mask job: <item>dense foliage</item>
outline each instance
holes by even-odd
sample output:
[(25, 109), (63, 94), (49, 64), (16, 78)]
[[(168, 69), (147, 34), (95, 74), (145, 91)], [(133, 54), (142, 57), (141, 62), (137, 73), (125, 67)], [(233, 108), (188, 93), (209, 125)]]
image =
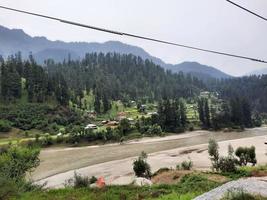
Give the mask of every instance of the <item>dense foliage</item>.
[(147, 162), (147, 154), (144, 152), (142, 152), (140, 156), (133, 162), (133, 169), (136, 176), (139, 177), (151, 178), (151, 168), (149, 164)]
[(25, 192), (34, 187), (31, 183), (26, 182), (25, 177), (27, 172), (31, 172), (31, 170), (38, 166), (40, 161), (38, 157), (41, 150), (35, 148), (17, 147), (10, 147), (5, 149), (0, 152), (0, 199), (7, 199), (20, 193), (21, 192)]
[[(51, 106), (46, 104), (30, 103), (23, 104), (18, 104), (0, 105), (0, 118), (3, 119), (9, 120), (15, 128), (16, 127), (25, 130), (33, 129), (33, 128), (45, 131), (48, 131), (52, 133), (56, 132), (59, 128), (58, 125), (61, 125), (70, 127), (71, 124), (81, 123), (79, 115), (73, 111), (67, 108), (60, 106)], [(9, 125), (8, 121), (0, 122), (5, 127)]]
[(253, 110), (257, 110), (259, 112), (267, 112), (267, 104), (266, 106), (267, 98), (267, 75), (251, 75), (253, 76), (249, 76), (227, 79), (223, 80), (219, 80), (213, 81), (208, 84), (207, 85), (210, 90), (218, 92), (221, 98), (230, 100), (235, 98), (237, 97), (246, 99), (250, 105), (251, 105)]

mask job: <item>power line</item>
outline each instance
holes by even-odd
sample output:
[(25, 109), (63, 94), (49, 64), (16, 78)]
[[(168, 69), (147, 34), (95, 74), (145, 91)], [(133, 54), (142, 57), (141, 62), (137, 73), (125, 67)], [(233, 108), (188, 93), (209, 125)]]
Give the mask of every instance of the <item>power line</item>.
[(232, 1), (228, 0), (225, 0), (228, 2), (236, 6), (237, 7), (238, 7), (252, 14), (253, 15), (254, 15), (266, 21), (267, 21), (267, 18), (264, 17), (246, 8)]
[(3, 6), (0, 5), (0, 8), (17, 12), (35, 16), (44, 18), (61, 22), (62, 23), (78, 26), (95, 30), (108, 33), (113, 34), (124, 36), (132, 37), (140, 39), (147, 40), (160, 43), (177, 46), (180, 47), (205, 52), (222, 55), (232, 57), (249, 60), (257, 62), (266, 63), (267, 63), (267, 61), (255, 58), (239, 55), (223, 52), (195, 47), (176, 43), (157, 39), (138, 35), (133, 34), (129, 33), (112, 30), (107, 29), (93, 26), (79, 23), (62, 19), (49, 16), (40, 14), (12, 8)]

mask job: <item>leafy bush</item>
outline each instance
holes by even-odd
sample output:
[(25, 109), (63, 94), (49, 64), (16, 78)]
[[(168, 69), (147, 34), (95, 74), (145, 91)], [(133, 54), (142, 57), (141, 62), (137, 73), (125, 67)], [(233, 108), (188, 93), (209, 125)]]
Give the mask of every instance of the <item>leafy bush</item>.
[(44, 137), (42, 138), (41, 143), (42, 146), (45, 147), (49, 146), (53, 144), (53, 140), (51, 136), (50, 137), (49, 133), (46, 133)]
[(150, 126), (146, 132), (146, 134), (150, 135), (151, 136), (158, 135), (156, 136), (161, 136), (162, 134), (162, 130), (160, 126), (155, 124), (151, 126)]
[(123, 118), (120, 122), (118, 127), (122, 135), (126, 135), (131, 129), (131, 125), (129, 120), (126, 118), (124, 120)]
[(11, 130), (11, 123), (9, 121), (5, 120), (0, 120), (0, 132), (7, 132)]
[(241, 166), (245, 166), (249, 163), (250, 163), (254, 166), (257, 162), (256, 158), (255, 147), (253, 146), (249, 147), (251, 148), (247, 147), (238, 147), (236, 151), (235, 150), (235, 154), (239, 159), (239, 163)]
[(10, 147), (0, 153), (0, 199), (8, 199), (12, 197), (17, 195), (19, 192), (23, 192), (28, 191), (33, 187), (32, 183), (27, 183), (25, 179), (26, 173), (31, 171), (31, 170), (39, 165), (39, 158), (38, 158), (40, 150), (35, 148), (17, 147)]
[(218, 167), (221, 172), (236, 172), (237, 168), (236, 169), (237, 159), (233, 158), (235, 157), (229, 156), (225, 156), (227, 157), (220, 157), (218, 163)]
[(139, 155), (138, 159), (133, 162), (133, 169), (135, 173), (135, 174), (137, 177), (141, 177), (150, 178), (151, 176), (151, 169), (149, 164), (148, 164), (146, 160), (147, 158), (147, 154), (144, 152), (142, 152), (140, 156)]
[(26, 172), (30, 171), (34, 168), (38, 166), (40, 161), (38, 157), (40, 152), (40, 150), (35, 148), (17, 147), (10, 147), (8, 150), (0, 155), (0, 173), (6, 177), (17, 180), (24, 178), (26, 174)]
[(18, 185), (14, 182), (16, 181), (7, 178), (3, 176), (0, 176), (0, 199), (2, 200), (9, 199), (16, 196), (18, 193)]

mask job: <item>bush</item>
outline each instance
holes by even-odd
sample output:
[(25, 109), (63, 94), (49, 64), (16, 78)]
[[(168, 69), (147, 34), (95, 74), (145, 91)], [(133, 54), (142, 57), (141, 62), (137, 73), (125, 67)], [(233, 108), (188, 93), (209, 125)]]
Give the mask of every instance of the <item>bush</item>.
[(217, 171), (219, 170), (218, 166), (219, 156), (219, 150), (218, 152), (219, 148), (218, 144), (214, 139), (210, 139), (209, 141), (208, 148), (208, 152), (210, 156), (210, 159), (212, 163), (212, 168), (216, 170)]
[(96, 183), (97, 182), (97, 178), (94, 176), (92, 176), (89, 180), (90, 184)]
[(0, 198), (1, 200), (8, 199), (9, 199), (16, 196), (18, 193), (18, 185), (12, 180), (8, 178), (0, 176)]
[(34, 168), (38, 166), (40, 161), (38, 157), (40, 152), (40, 150), (35, 148), (17, 147), (10, 147), (7, 151), (1, 154), (0, 155), (0, 170), (1, 174), (12, 179), (19, 180), (24, 178), (27, 172), (31, 171)]
[(239, 163), (241, 166), (245, 166), (249, 163), (250, 163), (254, 166), (257, 162), (256, 158), (255, 147), (253, 146), (249, 147), (251, 148), (247, 147), (238, 147), (236, 151), (235, 150), (235, 154), (239, 159)]
[(60, 135), (56, 137), (56, 143), (59, 143), (57, 144), (62, 143), (64, 142), (64, 137), (61, 135)]
[(120, 132), (122, 135), (126, 135), (131, 129), (131, 125), (129, 120), (126, 118), (124, 119), (122, 119), (119, 124), (118, 129), (119, 127)]
[(43, 139), (42, 137), (41, 144), (41, 145), (45, 147), (49, 146), (53, 144), (53, 140), (51, 136), (50, 137), (49, 133), (46, 133), (44, 137)]
[(150, 166), (147, 162), (146, 160), (147, 158), (147, 154), (144, 152), (142, 152), (140, 156), (139, 155), (138, 159), (133, 162), (133, 169), (134, 171), (136, 176), (139, 177), (151, 178), (151, 170)]
[(188, 161), (183, 161), (181, 164), (181, 168), (184, 170), (191, 170), (193, 166), (193, 162), (190, 160)]
[(74, 171), (74, 175), (73, 184), (74, 188), (78, 188), (87, 187), (90, 185), (90, 181), (88, 177), (86, 176), (82, 176), (79, 174), (75, 172)]
[(189, 126), (189, 131), (194, 131), (194, 126), (195, 125), (191, 124)]
[(237, 168), (236, 169), (237, 159), (233, 158), (235, 157), (229, 156), (225, 156), (227, 157), (220, 157), (218, 163), (218, 167), (221, 172), (236, 172)]
[(10, 147), (0, 153), (0, 199), (8, 199), (15, 196), (20, 192), (24, 192), (29, 191), (29, 189), (33, 188), (32, 184), (26, 182), (25, 177), (27, 172), (31, 172), (31, 170), (39, 165), (39, 158), (38, 158), (40, 150), (35, 148), (17, 147)]
[(5, 120), (0, 120), (0, 132), (6, 132), (10, 131), (12, 127), (11, 128), (11, 123), (9, 121)]
[(155, 135), (160, 136), (162, 135), (162, 130), (160, 126), (155, 124), (151, 126), (150, 126), (146, 133), (147, 134), (153, 136)]

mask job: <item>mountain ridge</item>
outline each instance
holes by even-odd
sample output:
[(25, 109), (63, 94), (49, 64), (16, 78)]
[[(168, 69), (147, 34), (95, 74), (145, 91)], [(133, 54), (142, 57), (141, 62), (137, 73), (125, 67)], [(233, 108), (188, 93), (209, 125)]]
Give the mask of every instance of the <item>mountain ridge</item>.
[(59, 40), (52, 41), (42, 36), (38, 36), (32, 37), (26, 33), (21, 29), (11, 29), (1, 26), (0, 27), (0, 44), (1, 42), (0, 50), (5, 58), (9, 55), (17, 53), (19, 51), (22, 53), (23, 57), (27, 57), (31, 52), (37, 61), (40, 65), (46, 59), (51, 58), (58, 62), (68, 58), (70, 54), (72, 59), (78, 59), (82, 57), (87, 53), (98, 52), (96, 53), (102, 52), (103, 53), (114, 52), (122, 54), (133, 54), (142, 58), (151, 60), (165, 69), (171, 70), (173, 72), (179, 72), (190, 73), (202, 79), (213, 78), (230, 78), (231, 76), (213, 67), (204, 65), (196, 62), (185, 62), (178, 64), (168, 64), (159, 58), (153, 56), (140, 47), (128, 44), (123, 43), (118, 41), (108, 41), (103, 43), (91, 42), (92, 43), (84, 42), (66, 42)]

